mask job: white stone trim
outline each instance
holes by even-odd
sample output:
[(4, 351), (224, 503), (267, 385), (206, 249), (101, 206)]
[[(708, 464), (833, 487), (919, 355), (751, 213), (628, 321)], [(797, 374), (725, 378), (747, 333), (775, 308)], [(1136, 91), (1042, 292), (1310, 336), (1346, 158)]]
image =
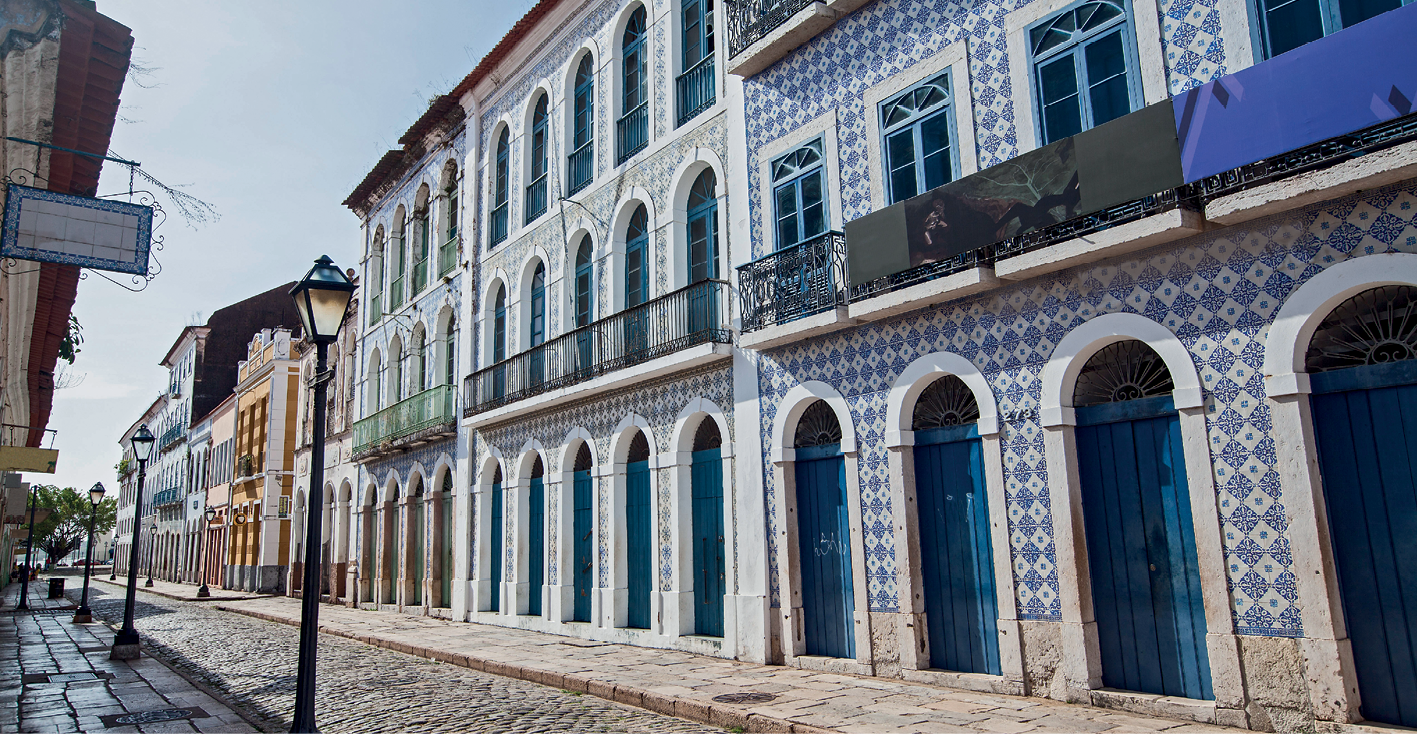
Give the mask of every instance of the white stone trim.
[(821, 166), (826, 175), (824, 195), (827, 200), (827, 231), (840, 230), (844, 223), (841, 192), (837, 110), (833, 108), (820, 116), (765, 145), (757, 151), (758, 180), (757, 193), (759, 204), (757, 217), (764, 244), (764, 255), (779, 248), (776, 239), (774, 185), (771, 173), (773, 161), (791, 152), (818, 137), (823, 139), (823, 158)]
[(795, 461), (793, 446), (795, 428), (802, 415), (812, 402), (817, 399), (825, 400), (836, 413), (843, 432), (841, 451), (845, 454), (854, 454), (857, 450), (856, 435), (850, 409), (843, 396), (832, 386), (820, 381), (809, 381), (791, 388), (781, 399), (774, 421), (771, 435), (770, 460), (774, 464)]
[(998, 414), (995, 396), (984, 375), (972, 362), (953, 352), (935, 352), (916, 359), (907, 366), (893, 384), (888, 395), (885, 441), (888, 448), (913, 445), (912, 417), (915, 403), (921, 393), (938, 378), (947, 375), (959, 377), (971, 390), (979, 407), (978, 429), (981, 436), (998, 434)]

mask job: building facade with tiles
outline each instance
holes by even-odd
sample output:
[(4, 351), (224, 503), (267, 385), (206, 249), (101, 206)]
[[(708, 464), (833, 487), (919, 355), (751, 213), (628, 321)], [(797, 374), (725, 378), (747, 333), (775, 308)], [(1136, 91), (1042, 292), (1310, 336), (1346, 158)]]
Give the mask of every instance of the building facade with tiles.
[[(1306, 728), (1366, 720), (1412, 725), (1417, 708), (1405, 638), (1417, 630), (1403, 569), (1417, 559), (1402, 538), (1415, 517), (1406, 434), (1417, 254), (1412, 93), (1383, 33), (1414, 23), (1413, 8), (1308, 9), (1291, 18), (1259, 0), (956, 2), (836, 2), (727, 3), (728, 73), (741, 76), (746, 156), (735, 158), (754, 255), (735, 281), (743, 301), (739, 347), (755, 352), (758, 402), (738, 405), (737, 419), (759, 433), (771, 605), (768, 658), (791, 665), (1078, 701), (1268, 730)], [(1173, 148), (1174, 182), (1100, 205), (1106, 178), (1143, 178), (1169, 166), (1136, 163), (1156, 151), (1128, 136), (1088, 134), (1138, 124), (1145, 115)], [(1251, 127), (1279, 140), (1314, 108), (1351, 120), (1309, 140), (1244, 157), (1243, 112), (1253, 103), (1286, 112)], [(1284, 68), (1327, 68), (1296, 87)]]

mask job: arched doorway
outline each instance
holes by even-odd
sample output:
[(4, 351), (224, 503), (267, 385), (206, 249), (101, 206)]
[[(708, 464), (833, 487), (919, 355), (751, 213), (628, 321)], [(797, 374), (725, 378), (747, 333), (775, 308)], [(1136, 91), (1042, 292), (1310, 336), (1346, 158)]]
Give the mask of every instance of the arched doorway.
[(723, 637), (725, 581), (726, 577), (723, 505), (722, 438), (716, 421), (712, 417), (704, 416), (695, 434), (691, 464), (691, 492), (694, 572), (695, 634)]
[(543, 612), (543, 587), (545, 576), (545, 504), (544, 467), (541, 459), (538, 455), (534, 460), (531, 473), (528, 497), (528, 536), (526, 549), (527, 555), (528, 615), (541, 616)]
[(1163, 359), (1143, 342), (1133, 339), (1111, 343), (1094, 354), (1080, 370), (1074, 390), (1077, 456), (1094, 611), (1097, 622), (1104, 685), (1111, 688), (1207, 700), (1214, 699), (1205, 640), (1206, 624), (1179, 417), (1174, 404), (1172, 378)]
[(489, 549), (490, 556), (487, 560), (489, 568), (490, 589), (488, 611), (501, 612), (501, 591), (505, 561), (504, 493), (502, 471), (499, 464), (494, 470), (492, 481), (490, 516)]
[(914, 456), (921, 567), (931, 667), (944, 670), (1001, 675), (998, 639), (998, 615), (982, 443), (978, 429), (979, 407), (971, 390), (958, 376), (947, 375), (931, 383), (920, 395), (913, 410)]
[(439, 592), (438, 607), (443, 608), (451, 608), (452, 582), (454, 572), (453, 549), (453, 492), (452, 471), (451, 467), (444, 472), (441, 489), (439, 548), (438, 564)]
[(593, 555), (592, 548), (594, 517), (592, 467), (593, 461), (588, 444), (582, 441), (578, 450), (573, 467), (572, 507), (573, 587), (573, 622), (591, 622), (593, 577)]
[(357, 580), (355, 593), (362, 595), (359, 601), (376, 602), (376, 582), (375, 527), (376, 511), (374, 497), (378, 488), (370, 484), (366, 489), (365, 502), (361, 507), (360, 517), (361, 521), (359, 555), (356, 568)]
[(404, 568), (405, 555), (404, 550), (406, 508), (400, 488), (395, 484), (390, 511), (390, 565), (388, 569), (390, 582), (387, 603), (394, 604), (400, 603), (402, 595), (401, 590), (402, 583), (406, 575)]
[(653, 530), (653, 517), (649, 463), (649, 445), (643, 432), (637, 429), (629, 447), (626, 462), (626, 515), (627, 627), (648, 630), (651, 621), (650, 598), (653, 574), (652, 562), (654, 537)]
[(795, 460), (794, 464), (803, 618), (806, 654), (840, 658), (855, 658), (854, 619), (854, 596), (844, 456), (841, 450), (843, 431), (835, 413), (824, 400), (815, 400), (802, 414), (794, 435)]
[(425, 544), (426, 520), (425, 495), (422, 477), (415, 475), (413, 482), (414, 486), (409, 500), (408, 554), (409, 561), (408, 578), (408, 592), (412, 606), (421, 606), (423, 602), (426, 571)]
[(1393, 285), (1364, 291), (1338, 305), (1317, 327), (1304, 360), (1311, 382), (1314, 429), (1339, 589), (1353, 655), (1364, 719), (1410, 727), (1417, 726), (1417, 544), (1417, 287)]

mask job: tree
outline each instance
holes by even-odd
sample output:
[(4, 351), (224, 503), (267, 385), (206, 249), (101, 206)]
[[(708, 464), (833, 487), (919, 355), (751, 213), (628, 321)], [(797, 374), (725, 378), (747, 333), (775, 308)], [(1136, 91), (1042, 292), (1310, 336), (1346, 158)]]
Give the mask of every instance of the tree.
[(46, 553), (51, 564), (64, 558), (82, 545), (88, 534), (91, 518), (95, 536), (102, 535), (115, 526), (117, 503), (115, 498), (104, 498), (95, 509), (89, 500), (88, 491), (80, 492), (72, 488), (60, 488), (51, 484), (38, 487), (38, 506), (50, 509), (52, 513), (43, 522), (37, 523), (34, 534), (36, 547)]

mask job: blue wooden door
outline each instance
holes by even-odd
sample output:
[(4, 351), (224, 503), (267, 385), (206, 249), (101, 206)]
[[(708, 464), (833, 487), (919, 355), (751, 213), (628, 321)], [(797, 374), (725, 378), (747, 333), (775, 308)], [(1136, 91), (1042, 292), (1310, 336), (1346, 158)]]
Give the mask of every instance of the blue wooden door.
[(723, 633), (725, 578), (722, 457), (720, 448), (693, 451), (691, 469), (692, 515), (694, 574), (695, 634), (721, 637)]
[(454, 571), (453, 548), (453, 494), (447, 490), (445, 481), (445, 490), (443, 495), (442, 508), (440, 570), (440, 607), (446, 608), (451, 607), (451, 594)]
[(425, 575), (425, 504), (423, 495), (416, 495), (412, 500), (414, 506), (411, 517), (411, 536), (410, 541), (412, 556), (412, 596), (414, 605), (421, 605), (423, 600), (423, 588)]
[(1312, 376), (1314, 423), (1336, 567), (1360, 691), (1361, 709), (1364, 719), (1417, 728), (1417, 559), (1417, 383), (1417, 360), (1319, 373)]
[(503, 566), (505, 561), (504, 534), (504, 494), (502, 484), (498, 482), (493, 484), (491, 501), (489, 549), (490, 589), (490, 600), (489, 611), (499, 612), (501, 607), (501, 585), (503, 577)]
[(538, 616), (542, 615), (542, 588), (544, 581), (545, 537), (545, 500), (544, 481), (542, 477), (533, 477), (530, 481), (528, 539), (527, 551), (528, 555), (528, 615)]
[(626, 497), (628, 615), (627, 627), (648, 629), (650, 625), (650, 594), (652, 578), (652, 546), (653, 540), (649, 461), (638, 461), (627, 464)]
[(591, 622), (593, 576), (593, 555), (592, 550), (593, 528), (593, 484), (590, 470), (574, 471), (573, 480), (573, 621)]
[(1206, 628), (1179, 421), (1170, 396), (1163, 396), (1078, 408), (1076, 438), (1091, 585), (1100, 642), (1104, 684), (1112, 688), (1209, 700), (1213, 698), (1205, 640)]
[(931, 666), (943, 670), (1001, 675), (997, 626), (997, 603), (981, 443), (976, 424), (917, 431), (914, 452), (920, 552)]
[(796, 450), (795, 472), (804, 630), (807, 654), (841, 658), (855, 658), (854, 625), (854, 600), (844, 457), (840, 454), (839, 443)]

